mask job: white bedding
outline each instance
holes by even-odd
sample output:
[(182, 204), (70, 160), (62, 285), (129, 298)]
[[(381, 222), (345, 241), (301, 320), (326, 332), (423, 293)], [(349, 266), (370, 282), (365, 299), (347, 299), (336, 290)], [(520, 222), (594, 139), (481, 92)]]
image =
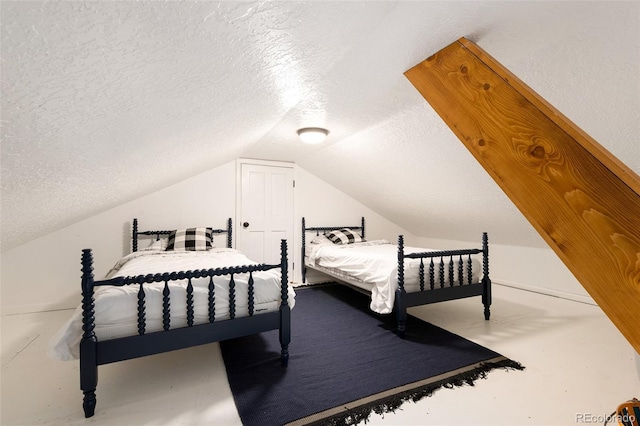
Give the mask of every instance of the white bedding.
[[(105, 277), (130, 276), (256, 264), (239, 251), (226, 248), (214, 248), (206, 251), (185, 252), (153, 250), (144, 250), (127, 255), (118, 262)], [(98, 341), (138, 334), (137, 327), (137, 301), (138, 285), (96, 287), (94, 292), (95, 306), (95, 331)], [(79, 358), (79, 345), (82, 335), (82, 308), (78, 306), (71, 317), (50, 341), (48, 353), (49, 357), (60, 360), (70, 360)], [(255, 301), (254, 314), (278, 310), (280, 303), (280, 268), (253, 273)], [(144, 284), (146, 307), (146, 332), (162, 331), (162, 306), (164, 282), (149, 284)], [(186, 326), (186, 290), (187, 280), (169, 282), (170, 294), (171, 329)], [(194, 290), (194, 324), (208, 323), (208, 291), (209, 277), (192, 279)], [(228, 276), (214, 277), (215, 291), (215, 321), (229, 319)], [(248, 316), (247, 292), (249, 274), (234, 274), (235, 285), (236, 317)], [(288, 303), (292, 309), (295, 302), (295, 291), (288, 285)]]
[[(371, 289), (371, 301), (370, 308), (375, 312), (384, 314), (392, 312), (397, 286), (397, 246), (390, 243), (386, 240), (376, 240), (360, 243), (340, 245), (315, 239), (316, 243), (308, 244), (306, 248), (307, 257), (306, 262), (307, 266), (326, 268), (332, 271), (337, 271), (349, 278), (368, 284), (359, 287)], [(419, 281), (418, 274), (420, 259), (405, 259), (405, 291), (410, 292), (419, 291)], [(481, 268), (479, 260), (472, 256), (472, 276), (473, 282), (478, 282), (481, 274)], [(409, 247), (405, 246), (404, 250), (405, 254), (410, 253), (434, 251), (434, 249)], [(457, 262), (454, 258), (454, 283), (458, 281), (458, 271)], [(466, 256), (463, 256), (464, 265), (463, 278), (467, 283)], [(445, 258), (447, 263), (445, 267), (445, 284), (448, 284), (448, 259)], [(425, 262), (425, 285), (428, 286), (428, 264)], [(436, 285), (439, 287), (438, 266), (436, 263), (435, 277)], [(434, 262), (439, 262), (439, 258), (435, 258)]]

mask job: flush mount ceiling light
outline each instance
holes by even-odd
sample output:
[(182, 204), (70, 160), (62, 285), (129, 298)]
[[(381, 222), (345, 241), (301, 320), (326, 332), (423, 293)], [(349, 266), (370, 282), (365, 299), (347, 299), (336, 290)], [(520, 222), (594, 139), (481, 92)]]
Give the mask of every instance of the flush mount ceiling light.
[(297, 133), (302, 141), (303, 142), (309, 144), (318, 144), (324, 141), (328, 135), (329, 131), (323, 128), (313, 127), (308, 127), (297, 130)]

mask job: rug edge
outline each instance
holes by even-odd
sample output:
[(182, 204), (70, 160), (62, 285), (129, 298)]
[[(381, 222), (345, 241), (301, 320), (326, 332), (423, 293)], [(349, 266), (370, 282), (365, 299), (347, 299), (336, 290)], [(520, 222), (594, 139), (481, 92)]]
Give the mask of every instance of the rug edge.
[(488, 372), (498, 369), (513, 370), (525, 370), (524, 366), (517, 362), (501, 355), (496, 357), (453, 370), (443, 374), (384, 391), (340, 406), (301, 418), (286, 424), (285, 426), (318, 425), (354, 425), (368, 420), (372, 412), (381, 414), (393, 412), (406, 402), (411, 401), (415, 402), (425, 397), (431, 396), (437, 389), (457, 387), (467, 385), (473, 386), (476, 379), (485, 379)]

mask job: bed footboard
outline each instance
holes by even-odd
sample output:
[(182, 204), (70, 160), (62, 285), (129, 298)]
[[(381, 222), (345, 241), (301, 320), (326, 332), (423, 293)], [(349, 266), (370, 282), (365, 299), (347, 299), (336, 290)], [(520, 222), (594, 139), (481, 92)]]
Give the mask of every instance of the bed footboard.
[[(281, 348), (280, 358), (283, 366), (287, 367), (289, 356), (288, 348), (291, 338), (291, 310), (288, 298), (288, 275), (287, 244), (286, 240), (281, 240), (281, 264), (273, 265), (262, 264), (147, 275), (114, 278), (109, 280), (94, 281), (93, 270), (93, 257), (91, 249), (83, 249), (82, 254), (82, 326), (83, 334), (80, 344), (80, 387), (83, 393), (83, 409), (86, 417), (93, 417), (95, 410), (98, 366), (109, 363), (243, 336), (279, 328)], [(108, 340), (99, 343), (95, 333), (94, 287), (107, 285), (121, 286), (136, 284), (140, 286), (138, 294), (138, 335)], [(281, 269), (281, 303), (278, 311), (254, 315), (255, 298), (253, 272)], [(163, 331), (147, 333), (146, 328), (144, 283), (164, 283), (163, 300)], [(170, 294), (168, 283), (176, 280), (187, 280), (186, 293), (187, 326), (180, 328), (170, 328)], [(194, 308), (192, 278), (209, 278), (208, 298), (209, 322), (202, 324), (194, 324)], [(217, 276), (229, 276), (229, 319), (221, 321), (215, 319), (215, 287), (212, 279)], [(249, 274), (248, 285), (248, 316), (236, 317), (236, 296), (234, 274)]]
[[(490, 316), (491, 294), (491, 280), (489, 274), (489, 257), (488, 236), (486, 232), (482, 235), (482, 249), (467, 249), (413, 253), (404, 253), (404, 239), (401, 234), (398, 238), (398, 264), (397, 277), (398, 285), (395, 296), (395, 307), (398, 325), (398, 336), (403, 337), (405, 333), (408, 307), (475, 296), (481, 296), (484, 307), (484, 320), (489, 320)], [(405, 287), (405, 259), (420, 259), (418, 272), (419, 286), (419, 291), (407, 293)], [(478, 282), (474, 282), (472, 271), (472, 255), (482, 254), (482, 277)]]

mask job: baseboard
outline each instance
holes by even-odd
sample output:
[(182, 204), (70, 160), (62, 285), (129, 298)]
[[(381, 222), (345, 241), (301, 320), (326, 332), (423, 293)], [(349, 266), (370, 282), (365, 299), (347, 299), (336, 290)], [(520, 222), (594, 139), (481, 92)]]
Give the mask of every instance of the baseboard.
[(24, 314), (45, 312), (54, 311), (75, 309), (75, 307), (71, 307), (67, 304), (61, 303), (52, 303), (48, 304), (27, 305), (15, 306), (1, 307), (0, 315), (4, 316)]
[(536, 293), (542, 294), (578, 302), (598, 306), (596, 302), (588, 295), (582, 295), (551, 289), (534, 286), (513, 282), (506, 280), (496, 279), (492, 278), (492, 284), (515, 288)]

